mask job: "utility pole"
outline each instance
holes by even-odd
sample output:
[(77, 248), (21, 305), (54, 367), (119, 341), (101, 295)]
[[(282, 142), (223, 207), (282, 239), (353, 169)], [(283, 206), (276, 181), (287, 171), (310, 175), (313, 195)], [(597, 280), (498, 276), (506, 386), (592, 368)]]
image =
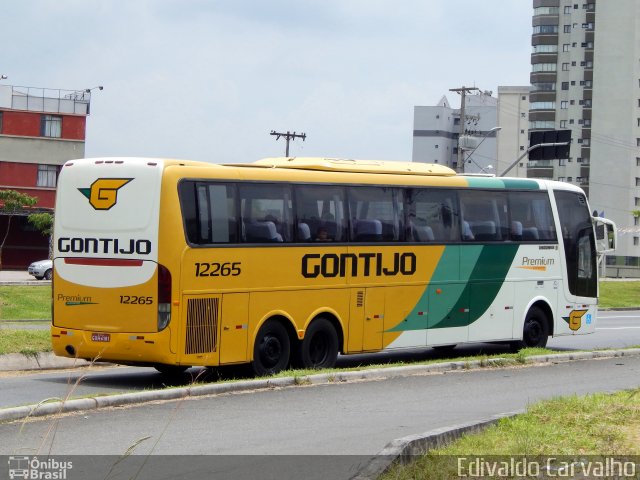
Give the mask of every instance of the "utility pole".
[(459, 130), (458, 147), (457, 156), (458, 159), (457, 164), (457, 171), (464, 174), (464, 158), (463, 151), (461, 147), (461, 140), (465, 132), (465, 101), (466, 93), (480, 89), (476, 87), (468, 87), (462, 86), (462, 87), (453, 89), (449, 89), (449, 91), (460, 93), (461, 97), (460, 119)]
[(289, 158), (289, 142), (291, 139), (295, 140), (295, 138), (302, 138), (303, 142), (306, 138), (306, 133), (296, 134), (295, 130), (293, 133), (288, 131), (285, 133), (277, 132), (273, 130), (269, 134), (273, 136), (276, 136), (276, 140), (279, 140), (283, 136), (286, 140), (286, 152), (285, 156)]

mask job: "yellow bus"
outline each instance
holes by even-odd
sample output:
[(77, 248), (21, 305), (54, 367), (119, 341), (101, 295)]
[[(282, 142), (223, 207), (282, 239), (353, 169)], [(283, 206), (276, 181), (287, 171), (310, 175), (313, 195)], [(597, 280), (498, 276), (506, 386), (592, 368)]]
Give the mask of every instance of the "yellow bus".
[[(598, 288), (597, 253), (613, 249), (615, 228), (609, 221), (592, 218), (585, 195), (580, 188), (560, 182), (458, 175), (445, 166), (417, 163), (310, 158), (273, 158), (237, 166), (160, 159), (103, 158), (68, 161), (60, 172), (55, 214), (52, 340), (56, 355), (155, 367), (162, 372), (178, 372), (192, 366), (212, 366), (250, 363), (257, 375), (272, 374), (290, 366), (311, 368), (332, 367), (338, 355), (417, 347), (451, 347), (467, 342), (507, 342), (514, 346), (546, 346), (547, 337), (591, 333), (595, 330)], [(600, 240), (596, 238), (595, 224), (602, 224)]]

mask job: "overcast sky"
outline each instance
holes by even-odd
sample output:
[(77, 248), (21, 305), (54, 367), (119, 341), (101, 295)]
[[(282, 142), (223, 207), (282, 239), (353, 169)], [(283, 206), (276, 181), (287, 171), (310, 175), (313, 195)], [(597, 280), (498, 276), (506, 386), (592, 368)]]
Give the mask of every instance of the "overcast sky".
[(76, 90), (103, 85), (104, 91), (94, 91), (87, 126), (86, 156), (155, 156), (220, 162), (250, 162), (263, 157), (284, 155), (285, 142), (269, 135), (270, 130), (306, 132), (306, 141), (297, 140), (291, 143), (290, 155), (399, 160), (411, 160), (414, 105), (434, 105), (446, 93), (454, 107), (459, 105), (458, 95), (447, 90), (465, 85), (497, 92), (498, 85), (529, 85), (532, 1), (528, 0), (243, 0), (2, 0), (0, 26), (4, 40), (0, 62), (0, 73), (10, 77), (3, 84)]

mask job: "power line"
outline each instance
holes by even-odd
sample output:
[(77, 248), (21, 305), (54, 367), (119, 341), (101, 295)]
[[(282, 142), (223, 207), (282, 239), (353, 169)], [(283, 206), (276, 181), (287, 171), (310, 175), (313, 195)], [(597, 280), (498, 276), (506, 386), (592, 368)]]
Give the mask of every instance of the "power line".
[(465, 104), (466, 96), (467, 92), (475, 91), (480, 89), (476, 87), (467, 87), (463, 86), (459, 88), (449, 89), (449, 91), (455, 92), (461, 95), (460, 121), (459, 124), (459, 141), (458, 150), (457, 171), (464, 173), (464, 159), (463, 152), (461, 147), (460, 140), (463, 136), (465, 132), (465, 125), (466, 121), (465, 112)]

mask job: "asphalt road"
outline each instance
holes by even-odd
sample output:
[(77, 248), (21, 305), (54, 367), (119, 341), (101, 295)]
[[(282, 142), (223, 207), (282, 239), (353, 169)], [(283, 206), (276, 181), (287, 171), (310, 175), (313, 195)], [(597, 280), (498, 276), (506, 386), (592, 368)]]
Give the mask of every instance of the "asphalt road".
[[(61, 371), (47, 371), (28, 373), (0, 373), (0, 408), (33, 404), (49, 398), (65, 398), (69, 395), (75, 397), (91, 395), (120, 393), (165, 387), (170, 382), (152, 368), (120, 367), (109, 368), (76, 369)], [(552, 350), (565, 351), (604, 348), (621, 348), (640, 344), (640, 311), (628, 311), (624, 312), (601, 312), (598, 326), (595, 334), (550, 339), (549, 346)], [(442, 359), (458, 356), (484, 354), (497, 354), (509, 351), (504, 345), (486, 344), (475, 344), (456, 348), (453, 353), (439, 352), (433, 349), (415, 349), (374, 354), (341, 356), (337, 366), (352, 367), (360, 365), (389, 363), (403, 361), (407, 362), (430, 359)], [(189, 376), (173, 383), (183, 385), (188, 384), (194, 376), (200, 375), (199, 379), (206, 381), (214, 381), (218, 378), (234, 378), (247, 373), (237, 369), (222, 369), (210, 371), (192, 369)]]
[[(308, 472), (305, 478), (349, 478), (365, 458), (378, 452), (392, 439), (526, 408), (528, 404), (554, 396), (626, 389), (640, 386), (640, 356), (609, 359), (571, 362), (541, 367), (487, 369), (397, 378), (387, 380), (286, 388), (150, 404), (137, 407), (100, 410), (58, 418), (0, 425), (0, 455), (121, 455), (131, 448), (139, 455), (216, 455), (199, 459), (208, 470), (222, 468), (221, 475), (210, 478), (238, 478), (240, 469), (253, 468), (257, 478), (277, 478), (264, 475), (266, 466), (273, 464), (273, 457), (243, 457), (247, 455), (319, 455), (332, 470)], [(280, 466), (285, 469), (279, 478), (295, 478), (287, 467), (290, 457), (279, 457)], [(163, 475), (154, 478), (171, 478), (182, 473), (166, 466)]]

